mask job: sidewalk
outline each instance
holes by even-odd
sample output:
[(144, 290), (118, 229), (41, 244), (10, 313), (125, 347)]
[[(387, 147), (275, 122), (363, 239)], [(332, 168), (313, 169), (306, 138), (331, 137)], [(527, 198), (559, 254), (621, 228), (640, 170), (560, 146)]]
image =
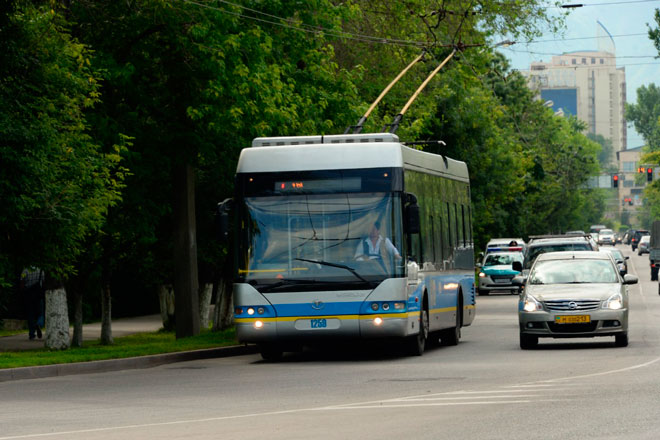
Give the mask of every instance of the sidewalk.
[[(137, 333), (158, 331), (162, 326), (162, 321), (160, 315), (152, 315), (137, 317), (117, 319), (112, 321), (112, 337), (119, 337)], [(0, 337), (0, 352), (7, 351), (14, 351), (44, 348), (45, 333), (43, 339), (39, 339), (29, 340), (27, 329), (25, 333), (11, 336)], [(101, 329), (101, 323), (83, 324), (83, 341), (88, 340), (96, 340), (100, 339)], [(71, 327), (69, 335), (73, 336), (73, 330)]]
[[(252, 354), (258, 352), (256, 345), (242, 345), (144, 356), (128, 358), (28, 367), (0, 369), (0, 383), (5, 381), (44, 378), (58, 376), (97, 373), (132, 369), (149, 368), (165, 364), (186, 361)], [(162, 321), (159, 314), (139, 317), (113, 320), (112, 327), (113, 338), (136, 333), (158, 331), (162, 326)], [(44, 347), (44, 339), (29, 340), (27, 331), (23, 334), (4, 337), (0, 337), (0, 356), (6, 351), (37, 349)], [(100, 338), (101, 323), (83, 325), (83, 340), (95, 340)]]

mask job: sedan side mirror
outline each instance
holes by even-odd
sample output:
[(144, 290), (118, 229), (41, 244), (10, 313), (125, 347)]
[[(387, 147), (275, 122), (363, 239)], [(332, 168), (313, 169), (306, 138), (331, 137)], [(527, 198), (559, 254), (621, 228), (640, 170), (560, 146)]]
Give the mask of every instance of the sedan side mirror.
[(522, 287), (525, 286), (527, 279), (527, 277), (520, 276), (516, 276), (512, 278), (511, 282), (513, 285)]
[(512, 268), (514, 271), (521, 272), (522, 274), (523, 268), (522, 263), (518, 261), (514, 261), (512, 264)]
[(638, 282), (638, 277), (634, 275), (630, 274), (626, 274), (625, 276), (624, 274), (624, 280), (623, 284), (637, 284)]

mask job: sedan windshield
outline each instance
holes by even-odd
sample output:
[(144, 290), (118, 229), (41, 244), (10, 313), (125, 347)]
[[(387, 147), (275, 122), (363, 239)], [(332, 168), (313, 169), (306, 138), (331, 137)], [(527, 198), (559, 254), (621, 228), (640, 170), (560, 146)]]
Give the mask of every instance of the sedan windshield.
[(484, 266), (509, 265), (513, 265), (511, 264), (515, 261), (522, 262), (523, 258), (521, 253), (498, 253), (496, 254), (488, 254), (484, 263)]
[(239, 277), (258, 287), (289, 286), (313, 283), (362, 283), (377, 282), (391, 276), (403, 276), (402, 243), (400, 196), (389, 193), (353, 193), (349, 194), (321, 194), (250, 197), (245, 199), (246, 220), (243, 226), (243, 239), (247, 241), (244, 252), (239, 262)]
[(566, 260), (554, 260), (540, 261), (534, 267), (530, 275), (530, 284), (560, 284), (583, 283), (618, 283), (619, 279), (611, 262), (607, 260), (583, 259), (568, 259)]

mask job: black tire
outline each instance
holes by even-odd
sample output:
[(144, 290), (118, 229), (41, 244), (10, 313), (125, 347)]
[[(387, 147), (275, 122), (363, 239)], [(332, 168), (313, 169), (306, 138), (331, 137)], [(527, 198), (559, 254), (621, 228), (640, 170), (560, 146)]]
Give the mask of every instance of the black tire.
[(420, 356), (425, 352), (426, 342), (429, 336), (429, 315), (425, 306), (423, 306), (419, 318), (420, 322), (419, 331), (417, 335), (406, 338), (405, 343), (406, 352), (413, 356)]
[(520, 333), (520, 348), (524, 350), (536, 348), (538, 344), (538, 336), (525, 334), (521, 332)]
[(283, 350), (278, 346), (274, 344), (259, 344), (259, 350), (263, 360), (270, 361), (276, 361), (280, 359), (283, 355)]
[(627, 332), (623, 332), (615, 335), (615, 346), (618, 347), (627, 347), (629, 342)]
[(440, 335), (441, 343), (444, 346), (454, 346), (458, 345), (461, 336), (462, 318), (462, 302), (459, 292), (459, 301), (457, 305), (456, 316), (456, 322), (454, 327), (440, 331)]

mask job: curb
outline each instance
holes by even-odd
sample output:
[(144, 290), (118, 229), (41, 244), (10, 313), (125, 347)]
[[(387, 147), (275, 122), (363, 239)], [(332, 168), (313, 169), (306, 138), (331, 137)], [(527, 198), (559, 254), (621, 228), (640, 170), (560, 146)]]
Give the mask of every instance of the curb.
[(195, 360), (226, 357), (258, 353), (257, 345), (242, 345), (180, 352), (168, 353), (138, 357), (105, 360), (41, 366), (0, 369), (0, 382), (31, 379), (45, 378), (70, 375), (98, 373), (134, 369), (150, 368), (166, 364)]

